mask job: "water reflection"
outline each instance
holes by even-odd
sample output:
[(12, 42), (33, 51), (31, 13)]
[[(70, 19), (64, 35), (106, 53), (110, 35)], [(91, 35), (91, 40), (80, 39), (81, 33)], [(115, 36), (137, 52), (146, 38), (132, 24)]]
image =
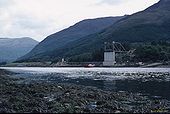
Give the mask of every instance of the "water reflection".
[(117, 80), (116, 82), (116, 86), (118, 90), (128, 91), (133, 92), (138, 92), (146, 94), (150, 94), (152, 96), (162, 96), (160, 97), (165, 98), (169, 100), (170, 100), (170, 82), (168, 81), (160, 82), (152, 80), (154, 81), (151, 81), (143, 82), (136, 80)]
[(71, 83), (80, 85), (91, 86), (96, 87), (103, 90), (112, 91), (126, 91), (134, 93), (140, 93), (148, 95), (152, 97), (159, 98), (159, 96), (166, 99), (170, 100), (170, 70), (169, 68), (163, 69), (152, 69), (148, 68), (146, 69), (134, 68), (114, 69), (108, 68), (110, 69), (100, 68), (89, 69), (79, 68), (70, 68), (72, 69), (66, 68), (63, 69), (59, 68), (53, 68), (55, 69), (49, 68), (45, 69), (45, 68), (41, 69), (41, 68), (36, 69), (30, 68), (22, 68), (22, 70), (15, 68), (14, 69), (10, 68), (11, 70), (16, 72), (19, 73), (14, 76), (15, 77), (20, 77), (25, 79), (19, 83), (32, 83), (35, 81), (41, 82), (60, 83)]
[(65, 77), (64, 74), (56, 74), (52, 76), (51, 76), (48, 74), (41, 75), (39, 74), (28, 74), (17, 74), (18, 77), (25, 77), (25, 80), (23, 80), (23, 83), (34, 83), (34, 81), (44, 82), (57, 83), (70, 83), (79, 85), (90, 86), (98, 88), (104, 90), (117, 92), (115, 91), (126, 91), (134, 93), (140, 93), (145, 94), (151, 96), (160, 96), (163, 98), (170, 100), (170, 82), (168, 81), (159, 81), (151, 80), (147, 81), (135, 80), (128, 80), (130, 79), (122, 80), (105, 80), (88, 78), (84, 77), (74, 78)]
[(151, 97), (157, 97), (161, 96), (161, 98), (164, 98), (170, 100), (170, 82), (164, 82), (152, 81), (142, 82), (138, 80), (114, 80), (110, 81), (102, 80), (82, 79), (71, 79), (64, 82), (78, 84), (87, 86), (91, 86), (96, 87), (100, 89), (111, 91), (126, 91), (134, 93), (141, 93), (147, 95)]

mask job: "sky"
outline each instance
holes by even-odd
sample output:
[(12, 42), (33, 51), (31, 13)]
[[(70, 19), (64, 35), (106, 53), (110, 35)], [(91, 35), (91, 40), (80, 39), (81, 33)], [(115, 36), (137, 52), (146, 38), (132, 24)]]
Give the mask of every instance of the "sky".
[(145, 9), (150, 6), (159, 1), (160, 0), (0, 0), (0, 38), (12, 38), (29, 37), (33, 38), (38, 41), (41, 41), (49, 35), (59, 31), (68, 27), (82, 20), (87, 19), (97, 18), (99, 17), (118, 16), (129, 15)]

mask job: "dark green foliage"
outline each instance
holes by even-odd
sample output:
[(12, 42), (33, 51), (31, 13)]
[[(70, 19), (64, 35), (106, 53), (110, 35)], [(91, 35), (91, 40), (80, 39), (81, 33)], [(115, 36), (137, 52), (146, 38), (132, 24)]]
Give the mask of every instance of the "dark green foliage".
[[(117, 54), (116, 58), (117, 60), (117, 62), (122, 63), (129, 61), (130, 62), (140, 62), (138, 61), (147, 62), (154, 62), (165, 61), (169, 61), (170, 59), (170, 43), (165, 41), (157, 41), (159, 42), (154, 41), (153, 42), (143, 43), (122, 43), (124, 47), (125, 47), (127, 51), (133, 49), (135, 49), (134, 53), (131, 54), (133, 55), (126, 54), (128, 53)], [(71, 59), (72, 57), (71, 61), (73, 60), (75, 62), (87, 62), (91, 61), (96, 62), (101, 62), (105, 59), (103, 59), (104, 51), (103, 49), (98, 49), (100, 50), (95, 50), (90, 54), (91, 53), (82, 54), (78, 56), (72, 56)]]
[(164, 42), (160, 41), (162, 42), (153, 42), (149, 44), (143, 44), (142, 46), (140, 45), (136, 47), (135, 55), (135, 59), (139, 61), (148, 62), (152, 62), (165, 61), (169, 61), (170, 59), (170, 43), (166, 42), (162, 41)]
[(135, 54), (137, 59), (139, 59), (141, 61), (145, 61), (146, 62), (150, 61), (154, 62), (154, 61), (158, 60), (158, 58), (160, 55), (159, 50), (154, 46), (155, 47), (151, 46), (145, 46), (141, 47), (138, 47)]
[(104, 49), (99, 49), (101, 50), (96, 50), (92, 52), (92, 60), (96, 62), (100, 62), (104, 60)]
[(86, 53), (84, 54), (78, 55), (70, 57), (68, 61), (71, 62), (87, 62), (92, 60), (92, 58), (91, 54)]
[(92, 53), (85, 53), (80, 55), (72, 56), (67, 60), (70, 62), (100, 62), (104, 60), (103, 57), (104, 59), (104, 54), (103, 56), (104, 50), (102, 48), (98, 50), (93, 50)]

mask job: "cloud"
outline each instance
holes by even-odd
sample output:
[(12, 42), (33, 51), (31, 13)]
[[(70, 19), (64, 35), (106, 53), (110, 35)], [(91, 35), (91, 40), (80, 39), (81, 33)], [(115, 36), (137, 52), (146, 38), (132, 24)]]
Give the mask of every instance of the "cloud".
[(7, 7), (13, 4), (14, 3), (13, 0), (0, 0), (0, 8)]
[(16, 16), (16, 17), (13, 21), (13, 25), (16, 26), (17, 26), (23, 29), (37, 29), (46, 28), (49, 23), (45, 22), (42, 21), (34, 18), (30, 16), (24, 15), (18, 15), (20, 16)]
[(128, 1), (129, 0), (102, 0), (98, 3), (101, 4), (105, 4), (112, 5), (116, 5), (120, 4), (124, 2), (124, 3)]
[(49, 35), (72, 25), (79, 21), (80, 21), (84, 19), (101, 17), (112, 16), (119, 16), (127, 14), (131, 14), (138, 11), (142, 10), (155, 3), (159, 1), (157, 0), (103, 0), (0, 0), (0, 37), (24, 37), (26, 36), (35, 38), (35, 39), (40, 41), (42, 40)]

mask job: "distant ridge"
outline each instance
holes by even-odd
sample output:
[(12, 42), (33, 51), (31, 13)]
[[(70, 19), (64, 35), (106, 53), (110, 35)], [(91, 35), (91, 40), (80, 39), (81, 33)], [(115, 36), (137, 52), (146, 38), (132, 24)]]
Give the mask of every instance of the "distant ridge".
[(26, 37), (22, 37), (24, 38), (0, 38), (0, 62), (10, 62), (14, 61), (18, 58), (24, 55), (33, 49), (35, 45), (39, 44), (38, 43), (37, 41), (32, 39), (33, 38)]

